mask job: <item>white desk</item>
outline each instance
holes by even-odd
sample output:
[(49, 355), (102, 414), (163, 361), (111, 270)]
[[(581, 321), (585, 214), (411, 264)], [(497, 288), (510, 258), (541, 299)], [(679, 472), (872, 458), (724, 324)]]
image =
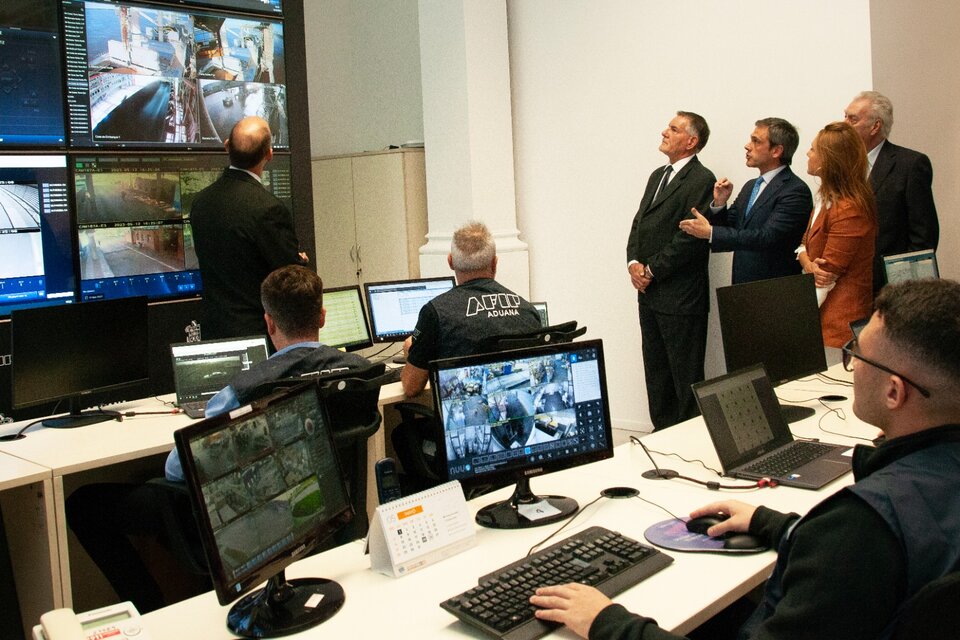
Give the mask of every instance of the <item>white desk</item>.
[[(296, 637), (389, 637), (393, 638), (486, 637), (439, 608), (438, 603), (475, 585), (477, 577), (524, 556), (527, 549), (557, 529), (557, 524), (525, 530), (507, 531), (477, 528), (479, 546), (397, 580), (369, 571), (369, 559), (363, 556), (360, 543), (352, 543), (297, 563), (288, 569), (287, 577), (319, 576), (337, 580), (347, 593), (344, 608), (327, 622)], [(737, 556), (668, 552), (675, 560), (671, 566), (617, 597), (617, 601), (634, 610), (655, 617), (663, 627), (685, 634), (765, 580), (776, 559), (773, 551), (755, 555)], [(567, 494), (586, 506), (604, 488), (616, 485), (634, 486), (642, 497), (681, 515), (710, 501), (733, 497), (782, 510), (802, 513), (852, 479), (849, 474), (818, 492), (782, 487), (743, 492), (716, 492), (679, 480), (644, 480), (639, 475), (652, 466), (639, 446), (627, 444), (618, 447), (613, 459), (532, 479), (533, 492)], [(211, 592), (144, 616), (145, 627), (155, 639), (189, 637), (232, 638), (225, 626), (226, 610)], [(642, 541), (645, 528), (670, 516), (658, 507), (634, 498), (623, 500), (603, 499), (584, 510), (557, 538), (562, 538), (592, 525), (605, 526)], [(711, 467), (720, 468), (703, 423), (698, 418), (643, 438), (649, 448), (702, 460)], [(852, 436), (872, 438), (876, 431), (854, 419), (849, 401), (842, 403), (848, 420), (841, 421), (813, 400), (805, 404), (817, 407), (817, 414), (796, 426), (795, 434), (854, 445), (856, 440), (821, 433), (817, 424), (822, 417), (825, 428)], [(809, 399), (827, 393), (853, 394), (814, 380), (793, 383), (779, 394), (784, 399)], [(704, 480), (717, 477), (697, 464), (658, 456), (657, 463)], [(510, 488), (471, 501), (471, 511), (510, 494)], [(574, 637), (564, 629), (556, 637)]]

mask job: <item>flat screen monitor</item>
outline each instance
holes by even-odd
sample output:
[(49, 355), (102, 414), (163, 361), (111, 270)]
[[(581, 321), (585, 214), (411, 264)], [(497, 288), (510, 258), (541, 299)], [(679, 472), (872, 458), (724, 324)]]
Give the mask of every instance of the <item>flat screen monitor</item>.
[(206, 6), (209, 7), (255, 13), (264, 13), (269, 14), (282, 15), (283, 11), (282, 0), (168, 0), (184, 5)]
[[(771, 382), (776, 385), (805, 376), (825, 371), (827, 367), (813, 274), (799, 274), (792, 276), (770, 279), (717, 288), (717, 304), (727, 372), (731, 372), (760, 363), (764, 365)], [(814, 414), (812, 408), (781, 404), (787, 422), (794, 422)]]
[(69, 403), (69, 415), (42, 421), (44, 426), (65, 428), (82, 426), (115, 418), (117, 412), (102, 410), (81, 411), (85, 397), (98, 392), (124, 389), (147, 382), (149, 377), (147, 300), (143, 297), (54, 306), (14, 311), (11, 317), (12, 399), (15, 409), (66, 399)]
[(0, 149), (21, 146), (65, 146), (65, 131), (63, 91), (58, 13), (58, 2), (54, 0), (4, 0), (0, 18)]
[(324, 344), (349, 351), (354, 351), (372, 346), (372, 340), (364, 309), (359, 285), (348, 286), (325, 289), (323, 295), (323, 305), (326, 311), (324, 324), (319, 333), (319, 341)]
[(548, 306), (546, 302), (530, 302), (534, 307), (540, 316), (541, 326), (545, 328), (549, 326), (549, 321)]
[(172, 344), (170, 348), (173, 366), (175, 386), (178, 404), (204, 402), (208, 400), (229, 384), (234, 376), (267, 359), (268, 353), (266, 338), (262, 336)]
[(347, 495), (332, 438), (331, 425), (315, 384), (307, 383), (247, 407), (209, 419), (180, 430), (174, 434), (218, 601), (225, 605), (267, 580), (267, 586), (242, 598), (229, 611), (227, 621), (231, 632), (244, 637), (273, 637), (305, 629), (332, 616), (343, 605), (344, 593), (336, 582), (313, 578), (286, 580), (284, 570), (290, 564), (309, 555), (323, 540), (353, 519), (354, 512)]
[(940, 277), (935, 250), (927, 249), (883, 257), (884, 270), (888, 284), (918, 279), (936, 279)]
[(97, 2), (86, 0), (62, 0), (70, 141), (73, 147), (190, 148), (222, 148), (232, 126), (244, 116), (259, 115), (271, 125), (274, 149), (289, 148), (283, 23), (275, 18), (244, 16), (204, 9), (163, 7), (131, 2)]
[(412, 334), (419, 316), (420, 308), (435, 297), (451, 289), (456, 285), (453, 276), (444, 277), (365, 283), (365, 295), (369, 312), (374, 341), (379, 343), (402, 341)]
[[(226, 155), (138, 155), (74, 156), (74, 186), (77, 215), (75, 231), (79, 250), (80, 273), (79, 294), (82, 301), (131, 296), (145, 296), (155, 299), (196, 296), (203, 290), (190, 224), (190, 211), (196, 194), (217, 179), (229, 163)], [(289, 155), (276, 155), (264, 173), (264, 185), (289, 206), (291, 196)]]
[[(533, 495), (529, 478), (614, 456), (602, 341), (593, 340), (550, 345), (434, 361), (429, 374), (438, 418), (436, 426), (449, 480), (459, 480), (466, 491), (478, 486), (517, 483), (511, 499), (483, 507), (475, 518), (480, 525), (497, 528), (537, 527), (569, 516), (579, 508), (575, 500), (566, 497)], [(523, 512), (545, 503), (555, 515), (539, 519), (528, 519)]]
[(67, 162), (65, 155), (0, 155), (0, 316), (8, 315), (13, 309), (73, 302), (75, 298), (74, 256), (70, 216)]

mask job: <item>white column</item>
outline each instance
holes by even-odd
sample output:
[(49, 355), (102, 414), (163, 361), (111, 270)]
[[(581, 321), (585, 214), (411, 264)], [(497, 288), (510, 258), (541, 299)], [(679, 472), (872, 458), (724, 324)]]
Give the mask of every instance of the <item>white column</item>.
[(512, 122), (506, 0), (419, 0), (420, 45), (429, 228), (428, 241), (420, 250), (421, 273), (425, 276), (446, 275), (449, 271), (446, 260), (453, 231), (467, 220), (475, 219), (486, 223), (496, 238), (499, 260), (498, 281), (525, 297), (529, 295), (529, 256), (526, 244), (519, 240), (515, 195)]

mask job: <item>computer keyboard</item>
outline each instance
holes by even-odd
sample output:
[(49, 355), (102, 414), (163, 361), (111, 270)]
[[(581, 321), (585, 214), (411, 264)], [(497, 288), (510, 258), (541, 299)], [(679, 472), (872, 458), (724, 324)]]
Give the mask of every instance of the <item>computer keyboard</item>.
[(781, 477), (822, 456), (834, 448), (833, 445), (803, 441), (795, 441), (795, 442), (747, 467), (744, 471), (754, 474), (775, 477)]
[(548, 633), (559, 625), (538, 620), (534, 616), (535, 607), (528, 602), (537, 587), (577, 582), (594, 586), (610, 598), (673, 563), (673, 558), (653, 548), (602, 527), (591, 527), (480, 578), (477, 586), (444, 602), (440, 606), (465, 622), (503, 640), (532, 640)]
[(386, 367), (384, 374), (384, 384), (388, 384), (400, 381), (401, 377), (402, 367)]

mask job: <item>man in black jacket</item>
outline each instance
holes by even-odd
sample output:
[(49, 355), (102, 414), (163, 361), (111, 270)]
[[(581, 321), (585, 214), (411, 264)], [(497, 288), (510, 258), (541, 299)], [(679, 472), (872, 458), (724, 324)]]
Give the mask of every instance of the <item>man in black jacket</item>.
[[(764, 537), (778, 552), (778, 562), (767, 583), (762, 603), (741, 631), (740, 638), (789, 639), (839, 638), (850, 639), (885, 637), (894, 625), (899, 606), (924, 585), (950, 572), (960, 561), (960, 446), (960, 323), (960, 284), (946, 280), (919, 280), (886, 287), (876, 301), (875, 312), (859, 337), (844, 347), (844, 365), (854, 373), (854, 413), (862, 420), (878, 427), (886, 438), (877, 448), (857, 445), (852, 466), (856, 482), (819, 503), (804, 518), (734, 501), (715, 502), (691, 513), (692, 517), (721, 513), (731, 517), (707, 530), (710, 536), (746, 531)], [(540, 589), (530, 602), (542, 608), (537, 617), (564, 623), (589, 640), (678, 638), (659, 628), (654, 620), (627, 612), (594, 589), (578, 584)]]

